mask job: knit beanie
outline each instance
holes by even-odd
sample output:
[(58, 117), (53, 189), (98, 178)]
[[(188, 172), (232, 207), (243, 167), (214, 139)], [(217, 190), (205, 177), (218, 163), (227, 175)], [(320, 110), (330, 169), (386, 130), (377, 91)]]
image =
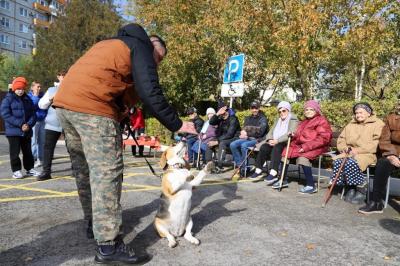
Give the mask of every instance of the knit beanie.
[(27, 82), (25, 78), (23, 77), (18, 77), (14, 79), (12, 83), (12, 91), (14, 91), (14, 92), (19, 89), (25, 89), (27, 85)]
[(360, 108), (364, 109), (364, 110), (370, 114), (374, 113), (372, 108), (368, 103), (364, 102), (361, 102), (356, 104), (353, 107), (353, 114), (355, 114), (356, 110)]
[(207, 108), (206, 113), (206, 115), (211, 114), (216, 114), (216, 112), (214, 108), (210, 107), (211, 108)]
[(308, 108), (312, 108), (313, 109), (319, 114), (321, 114), (321, 109), (319, 103), (315, 100), (310, 100), (306, 102), (305, 101), (304, 108), (304, 109)]
[(224, 101), (220, 99), (219, 101), (218, 99), (218, 105), (217, 110), (219, 110), (224, 107), (227, 106)]
[(290, 113), (291, 111), (291, 104), (289, 102), (285, 101), (281, 101), (278, 105), (277, 108), (278, 112), (281, 108), (284, 108), (288, 110)]

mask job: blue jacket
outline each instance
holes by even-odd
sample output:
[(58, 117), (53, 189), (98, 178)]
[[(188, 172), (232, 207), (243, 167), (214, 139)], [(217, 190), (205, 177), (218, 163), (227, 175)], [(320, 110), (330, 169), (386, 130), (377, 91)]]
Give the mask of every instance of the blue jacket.
[(38, 103), (41, 98), (43, 97), (44, 93), (42, 92), (40, 92), (38, 96), (33, 95), (32, 91), (31, 91), (27, 94), (32, 101), (34, 105), (36, 112), (36, 117), (37, 121), (42, 121), (46, 118), (47, 112), (47, 110), (41, 109), (38, 107)]
[[(6, 136), (32, 136), (32, 127), (36, 124), (36, 119), (35, 108), (30, 98), (25, 94), (21, 97), (17, 96), (14, 92), (10, 92), (6, 94), (6, 95), (1, 104), (0, 111), (1, 109), (1, 115), (5, 122)], [(30, 126), (30, 130), (26, 132), (22, 132), (21, 126), (26, 123)]]

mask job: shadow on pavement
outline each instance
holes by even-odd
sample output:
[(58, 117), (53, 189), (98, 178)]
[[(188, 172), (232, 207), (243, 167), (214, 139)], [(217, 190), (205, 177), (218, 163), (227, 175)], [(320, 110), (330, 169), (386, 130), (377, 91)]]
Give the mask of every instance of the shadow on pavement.
[(394, 234), (399, 235), (400, 235), (400, 220), (390, 219), (380, 219), (379, 222), (380, 226), (385, 229)]

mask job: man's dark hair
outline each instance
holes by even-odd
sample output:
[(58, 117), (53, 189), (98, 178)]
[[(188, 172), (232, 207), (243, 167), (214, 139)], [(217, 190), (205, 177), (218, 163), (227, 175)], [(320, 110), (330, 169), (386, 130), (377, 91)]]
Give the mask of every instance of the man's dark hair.
[(165, 41), (159, 36), (154, 34), (153, 34), (148, 37), (150, 38), (157, 38), (160, 43), (165, 49), (165, 55), (167, 55), (168, 49), (167, 49)]

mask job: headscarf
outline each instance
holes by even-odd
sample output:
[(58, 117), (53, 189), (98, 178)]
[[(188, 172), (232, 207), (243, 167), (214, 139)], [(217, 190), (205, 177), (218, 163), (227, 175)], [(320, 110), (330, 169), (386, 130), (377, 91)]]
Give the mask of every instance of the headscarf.
[(283, 101), (278, 104), (277, 109), (278, 111), (283, 108), (287, 109), (289, 112), (289, 113), (285, 120), (283, 120), (279, 117), (275, 127), (273, 131), (273, 139), (278, 139), (284, 135), (287, 134), (289, 127), (289, 122), (291, 118), (291, 106), (289, 102)]

